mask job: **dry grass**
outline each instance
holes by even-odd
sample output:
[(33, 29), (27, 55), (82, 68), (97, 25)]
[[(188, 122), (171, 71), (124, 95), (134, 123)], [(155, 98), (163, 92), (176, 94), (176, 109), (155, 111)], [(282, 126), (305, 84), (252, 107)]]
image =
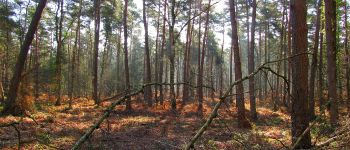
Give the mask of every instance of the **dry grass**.
[[(171, 110), (170, 102), (165, 101), (164, 105), (159, 105), (149, 108), (142, 103), (133, 104), (134, 109), (132, 113), (124, 112), (125, 106), (117, 106), (107, 120), (103, 122), (99, 129), (95, 131), (88, 141), (84, 143), (83, 149), (181, 149), (184, 145), (194, 135), (196, 131), (203, 123), (212, 110), (213, 105), (217, 100), (205, 99), (203, 111), (203, 115), (198, 115), (196, 111), (197, 107), (197, 103), (190, 103), (183, 107), (178, 99), (178, 112), (174, 114)], [(69, 149), (74, 143), (99, 117), (111, 102), (103, 102), (100, 107), (96, 107), (93, 101), (85, 98), (79, 98), (74, 100), (73, 109), (67, 110), (68, 105), (66, 99), (63, 100), (64, 105), (60, 106), (53, 106), (53, 102), (54, 97), (47, 95), (40, 95), (41, 109), (32, 115), (40, 125), (36, 125), (32, 119), (28, 118), (23, 118), (23, 120), (18, 126), (21, 132), (22, 147), (26, 149)], [(257, 110), (259, 114), (259, 121), (252, 122), (253, 128), (250, 130), (237, 128), (237, 122), (235, 104), (229, 106), (223, 105), (219, 111), (219, 115), (213, 122), (209, 129), (195, 145), (199, 149), (277, 149), (290, 144), (290, 116), (283, 111), (278, 111), (274, 112), (264, 104), (270, 101), (260, 102)], [(0, 128), (0, 149), (17, 149), (17, 138), (15, 130), (9, 127), (4, 128)], [(7, 116), (0, 118), (0, 124), (7, 123), (22, 119), (19, 117)], [(246, 102), (247, 116), (249, 109), (249, 104)]]

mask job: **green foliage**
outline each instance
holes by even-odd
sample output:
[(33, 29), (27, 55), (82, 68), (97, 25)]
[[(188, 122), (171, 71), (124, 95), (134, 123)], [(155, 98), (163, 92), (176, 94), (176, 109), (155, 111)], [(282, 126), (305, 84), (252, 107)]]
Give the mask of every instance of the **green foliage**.
[(327, 135), (334, 132), (335, 130), (328, 121), (326, 117), (322, 117), (318, 120), (318, 124), (316, 125), (312, 128), (311, 127), (311, 131), (310, 131), (312, 135), (316, 137), (322, 135)]
[(215, 144), (215, 141), (213, 140), (208, 140), (207, 145), (211, 150), (217, 150), (218, 149)]
[(36, 134), (37, 141), (38, 139), (41, 143), (46, 144), (50, 144), (51, 143), (53, 138), (49, 133), (44, 132), (40, 132)]

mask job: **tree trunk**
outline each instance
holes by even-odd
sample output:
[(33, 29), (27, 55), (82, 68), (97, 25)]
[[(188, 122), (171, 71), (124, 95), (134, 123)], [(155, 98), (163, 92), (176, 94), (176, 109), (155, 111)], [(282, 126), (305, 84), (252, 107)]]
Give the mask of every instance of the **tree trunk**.
[(196, 89), (198, 101), (198, 106), (197, 110), (198, 112), (202, 112), (203, 104), (203, 91), (201, 87), (201, 78), (202, 78), (200, 74), (201, 70), (201, 14), (200, 16), (202, 9), (201, 10), (202, 4), (202, 0), (199, 0), (198, 3), (198, 14), (199, 12), (198, 21), (198, 26), (199, 24), (198, 31), (198, 64), (197, 69), (198, 73), (197, 78), (197, 84), (198, 88)]
[(315, 83), (317, 64), (317, 55), (319, 43), (319, 39), (320, 23), (320, 18), (321, 10), (322, 0), (319, 0), (317, 7), (316, 27), (315, 32), (314, 42), (314, 46), (312, 58), (311, 69), (310, 73), (309, 92), (309, 115), (311, 120), (313, 120), (315, 117), (315, 108), (314, 91)]
[[(189, 4), (188, 19), (189, 22), (187, 26), (186, 41), (186, 46), (184, 56), (184, 67), (183, 78), (185, 83), (189, 84), (189, 80), (188, 77), (189, 73), (190, 61), (189, 54), (191, 49), (192, 29), (191, 31), (192, 26), (190, 18), (191, 20), (191, 18), (192, 0), (189, 0)], [(189, 98), (189, 86), (185, 84), (186, 85), (183, 85), (183, 98), (182, 104), (185, 105)]]
[(95, 22), (94, 45), (93, 62), (93, 78), (92, 82), (93, 88), (93, 92), (92, 94), (95, 104), (99, 105), (98, 88), (98, 56), (99, 40), (100, 22), (100, 0), (94, 0), (95, 14)]
[[(130, 92), (130, 82), (129, 73), (128, 56), (128, 30), (127, 26), (128, 8), (128, 0), (123, 0), (125, 1), (124, 8), (123, 17), (124, 35), (124, 57), (125, 75), (125, 94), (129, 94)], [(131, 103), (131, 99), (129, 96), (126, 101), (126, 111), (132, 111)]]
[(176, 111), (176, 104), (175, 89), (174, 85), (175, 75), (175, 43), (176, 43), (174, 35), (175, 19), (176, 16), (175, 11), (175, 4), (176, 6), (175, 0), (171, 0), (171, 7), (170, 11), (171, 19), (169, 27), (169, 31), (170, 49), (169, 59), (170, 61), (170, 93), (171, 107), (173, 111)]
[(344, 25), (345, 31), (345, 38), (344, 45), (346, 57), (345, 64), (346, 62), (346, 69), (345, 73), (346, 83), (346, 89), (347, 101), (348, 115), (350, 118), (350, 62), (350, 58), (348, 46), (348, 27), (347, 16), (348, 18), (347, 11), (347, 5), (348, 5), (346, 0), (345, 1), (344, 9), (345, 15), (344, 14), (345, 21)]
[[(161, 83), (163, 80), (163, 73), (164, 59), (164, 55), (166, 40), (165, 38), (166, 34), (166, 20), (167, 20), (166, 16), (167, 4), (167, 0), (164, 0), (163, 19), (162, 36), (162, 42), (160, 52), (160, 57), (159, 74), (159, 82)], [(163, 105), (164, 97), (163, 87), (164, 86), (160, 85), (158, 86), (160, 95), (159, 98), (160, 104)], [(166, 71), (165, 74), (166, 76)]]
[(34, 92), (35, 100), (37, 103), (39, 96), (39, 65), (40, 67), (39, 62), (39, 34), (37, 29), (35, 36), (35, 44), (34, 61), (34, 71), (35, 69), (34, 76)]
[[(293, 82), (292, 91), (292, 111), (291, 115), (292, 121), (292, 142), (296, 149), (307, 149), (311, 148), (311, 142), (310, 131), (305, 131), (309, 125), (309, 118), (306, 112), (308, 112), (308, 103), (305, 102), (305, 99), (308, 95), (308, 86), (304, 83), (308, 83), (308, 55), (304, 54), (299, 56), (292, 58), (292, 78)], [(306, 1), (302, 0), (291, 0), (290, 4), (292, 32), (292, 43), (293, 55), (307, 52), (307, 33), (306, 16), (307, 12)], [(301, 140), (297, 143), (297, 139), (301, 137)], [(302, 132), (306, 132), (304, 136)]]
[(62, 49), (62, 30), (64, 14), (63, 9), (64, 0), (60, 0), (62, 1), (56, 1), (58, 2), (57, 15), (56, 17), (58, 16), (58, 11), (60, 8), (60, 18), (58, 23), (58, 18), (56, 18), (56, 19), (57, 23), (56, 30), (57, 46), (56, 61), (56, 97), (57, 99), (55, 105), (57, 106), (61, 105), (61, 94), (62, 90), (61, 89), (62, 65)]
[(37, 29), (41, 16), (42, 12), (45, 7), (47, 0), (41, 0), (38, 5), (35, 11), (35, 13), (32, 19), (23, 43), (21, 46), (19, 55), (17, 59), (14, 72), (11, 81), (9, 92), (9, 96), (5, 103), (4, 110), (3, 108), (2, 114), (8, 114), (17, 115), (23, 113), (23, 110), (20, 110), (20, 108), (16, 103), (17, 94), (19, 85), (21, 81), (21, 77), (25, 63), (29, 49), (30, 46), (33, 39), (34, 39), (34, 35)]
[[(323, 81), (324, 83), (323, 78), (323, 46), (324, 34), (322, 31), (320, 34), (320, 49), (319, 60), (318, 73), (319, 73), (318, 77), (319, 89), (318, 93), (319, 97), (319, 108), (320, 112), (322, 112), (325, 102), (324, 103), (323, 90)], [(324, 29), (324, 22), (322, 22), (321, 31)]]
[(222, 23), (223, 27), (222, 36), (223, 42), (222, 40), (221, 49), (220, 58), (221, 60), (220, 65), (220, 69), (219, 71), (220, 77), (219, 81), (220, 89), (219, 91), (220, 97), (223, 96), (224, 88), (223, 90), (224, 83), (223, 79), (224, 81), (224, 52), (225, 36), (225, 19), (223, 19)]
[[(253, 0), (252, 3), (252, 16), (251, 35), (251, 41), (250, 48), (248, 52), (248, 73), (250, 74), (254, 71), (255, 65), (254, 58), (255, 40), (255, 33), (256, 15), (256, 0)], [(256, 106), (255, 89), (255, 81), (254, 77), (250, 77), (252, 78), (249, 78), (249, 86), (250, 104), (250, 116), (252, 120), (256, 120), (257, 118)]]
[[(269, 21), (267, 21), (265, 26), (265, 30), (264, 45), (264, 61), (267, 62), (268, 62), (268, 39), (269, 25)], [(268, 73), (265, 73), (264, 78), (264, 99), (266, 100), (268, 97)]]
[[(77, 71), (76, 70), (76, 54), (78, 50), (78, 46), (79, 42), (78, 43), (80, 32), (80, 23), (81, 23), (80, 19), (82, 7), (82, 0), (80, 0), (79, 5), (79, 9), (77, 19), (77, 25), (75, 33), (75, 38), (72, 57), (71, 72), (71, 77), (70, 88), (68, 93), (69, 97), (69, 108), (72, 108), (72, 106), (74, 91), (76, 89), (74, 89)], [(80, 49), (80, 46), (79, 47)]]
[(338, 116), (337, 95), (337, 91), (336, 87), (337, 81), (336, 76), (337, 78), (336, 71), (336, 40), (336, 26), (337, 28), (336, 19), (336, 1), (334, 0), (325, 0), (325, 7), (326, 29), (327, 51), (327, 63), (328, 85), (328, 97), (330, 104), (330, 121), (332, 126), (334, 126), (337, 124)]
[[(145, 77), (146, 81), (144, 81), (144, 84), (148, 84), (151, 83), (151, 73), (150, 56), (148, 38), (148, 26), (146, 12), (146, 0), (143, 0), (143, 20), (145, 32), (145, 58), (146, 68), (144, 69), (145, 71)], [(153, 104), (152, 101), (152, 90), (151, 86), (146, 86), (144, 90), (145, 90), (144, 95), (144, 99), (147, 103), (150, 108)]]
[[(157, 22), (156, 35), (156, 39), (155, 44), (156, 42), (155, 55), (155, 67), (154, 72), (155, 78), (154, 80), (159, 83), (160, 83), (159, 80), (159, 72), (158, 74), (159, 68), (159, 38), (160, 22), (161, 10), (160, 12), (161, 6), (161, 1), (159, 1), (157, 16)], [(159, 100), (158, 97), (158, 87), (156, 84), (155, 89), (155, 102), (157, 105)]]
[[(238, 39), (237, 25), (236, 18), (236, 12), (234, 2), (235, 4), (234, 0), (230, 0), (229, 2), (230, 8), (230, 15), (232, 34), (232, 45), (234, 54), (235, 74), (235, 80), (237, 81), (241, 79), (242, 79), (241, 61), (240, 57), (240, 53)], [(247, 119), (246, 121), (245, 112), (244, 93), (243, 94), (244, 89), (243, 87), (243, 83), (239, 83), (236, 87), (236, 105), (238, 109), (238, 126), (243, 128), (246, 127)]]
[[(199, 56), (200, 57), (200, 61), (198, 75), (198, 94), (199, 106), (197, 111), (202, 113), (202, 104), (204, 99), (203, 94), (203, 86), (204, 68), (204, 62), (206, 51), (205, 52), (207, 44), (207, 42), (206, 44), (207, 39), (209, 19), (209, 15), (210, 9), (207, 9), (206, 13), (205, 24), (202, 42), (201, 53)], [(201, 9), (202, 5), (200, 2), (200, 9), (199, 13), (201, 13)], [(209, 5), (207, 6), (210, 6), (211, 0), (209, 0)], [(200, 37), (199, 38), (200, 40)]]

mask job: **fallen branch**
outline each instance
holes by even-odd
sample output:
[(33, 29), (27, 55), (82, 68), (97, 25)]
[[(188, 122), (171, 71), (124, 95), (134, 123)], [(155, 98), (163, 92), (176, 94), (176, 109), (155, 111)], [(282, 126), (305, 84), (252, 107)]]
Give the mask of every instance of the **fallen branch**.
[(209, 117), (205, 123), (199, 130), (196, 134), (186, 146), (186, 148), (184, 149), (188, 150), (192, 148), (194, 148), (194, 144), (198, 139), (204, 132), (209, 126), (215, 117), (217, 116), (218, 110), (221, 105), (229, 95), (232, 90), (233, 87), (238, 84), (252, 77), (256, 74), (262, 69), (264, 68), (260, 67), (258, 69), (249, 75), (241, 79), (234, 82), (229, 88), (221, 98), (220, 96), (220, 101), (216, 104), (212, 112)]
[(124, 96), (118, 100), (114, 102), (109, 106), (105, 112), (102, 117), (100, 117), (96, 123), (88, 129), (80, 139), (75, 143), (71, 149), (72, 150), (77, 150), (83, 142), (85, 142), (93, 132), (95, 129), (99, 128), (100, 124), (107, 118), (115, 107), (115, 106), (119, 105), (125, 101), (126, 99), (136, 95), (142, 92), (143, 91), (143, 87), (141, 90), (134, 92), (130, 94)]
[[(260, 71), (264, 70), (264, 69), (269, 71), (279, 76), (280, 77), (284, 77), (275, 72), (270, 68), (265, 65), (278, 62), (285, 60), (287, 60), (291, 58), (301, 56), (299, 55), (311, 54), (307, 52), (308, 53), (301, 53), (288, 57), (272, 61), (266, 62), (264, 63), (253, 72), (247, 76), (244, 77), (239, 80), (238, 80), (231, 84), (229, 88), (221, 98), (220, 96), (220, 101), (216, 104), (209, 117), (203, 126), (198, 130), (196, 134), (186, 146), (186, 148), (184, 149), (188, 150), (192, 148), (194, 148), (194, 144), (198, 139), (201, 136), (211, 123), (212, 121), (217, 115), (218, 110), (220, 106), (225, 100), (228, 96), (232, 90), (234, 86), (254, 76)], [(286, 78), (282, 78), (286, 80), (287, 82)]]
[[(196, 88), (200, 86), (196, 86), (195, 86), (188, 83), (176, 83), (172, 84), (168, 83), (150, 83), (148, 84), (144, 84), (140, 89), (135, 91), (135, 92), (128, 94), (120, 98), (116, 101), (111, 104), (105, 111), (103, 115), (99, 118), (97, 122), (89, 128), (79, 140), (75, 143), (71, 149), (71, 150), (75, 150), (79, 148), (90, 136), (93, 132), (94, 130), (98, 129), (100, 125), (110, 114), (115, 107), (116, 106), (121, 104), (127, 99), (138, 94), (143, 93), (144, 88), (148, 86), (159, 85), (177, 85), (181, 84), (188, 85), (191, 87)], [(201, 86), (202, 87), (209, 88), (215, 91), (213, 87), (205, 86)], [(113, 97), (115, 97), (114, 95)]]

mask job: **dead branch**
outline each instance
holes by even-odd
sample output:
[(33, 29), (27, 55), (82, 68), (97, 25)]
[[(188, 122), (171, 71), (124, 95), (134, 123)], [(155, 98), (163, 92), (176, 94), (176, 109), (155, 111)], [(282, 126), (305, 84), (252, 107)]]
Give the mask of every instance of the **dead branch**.
[(198, 130), (196, 134), (186, 146), (186, 148), (184, 149), (188, 150), (192, 148), (194, 148), (194, 144), (198, 139), (205, 131), (209, 126), (215, 117), (217, 116), (218, 110), (221, 104), (223, 103), (230, 93), (232, 91), (233, 87), (242, 82), (254, 76), (260, 71), (265, 70), (270, 71), (274, 74), (279, 74), (275, 72), (270, 68), (266, 66), (266, 65), (290, 59), (291, 58), (297, 57), (301, 55), (309, 54), (311, 53), (300, 53), (289, 57), (267, 62), (264, 63), (253, 72), (247, 76), (244, 77), (232, 83), (228, 89), (222, 97), (220, 97), (220, 101), (216, 104), (209, 117), (203, 126)]
[(115, 106), (119, 105), (125, 101), (126, 99), (131, 97), (137, 95), (143, 91), (143, 87), (141, 90), (134, 92), (130, 94), (124, 96), (118, 100), (114, 102), (105, 110), (104, 114), (100, 117), (96, 123), (89, 128), (79, 140), (75, 143), (71, 149), (72, 150), (77, 150), (83, 142), (85, 142), (93, 132), (94, 130), (99, 128), (100, 124), (108, 117), (114, 108)]
[(198, 139), (204, 132), (209, 126), (215, 117), (217, 116), (218, 110), (221, 105), (229, 95), (232, 90), (233, 87), (238, 84), (252, 77), (259, 72), (262, 68), (263, 67), (259, 67), (258, 69), (249, 75), (244, 77), (241, 79), (234, 82), (225, 93), (221, 98), (220, 96), (220, 101), (215, 105), (213, 110), (209, 117), (205, 123), (198, 131), (196, 134), (186, 146), (186, 148), (184, 149), (188, 150), (192, 148), (194, 148), (194, 144)]
[[(71, 150), (75, 150), (79, 148), (91, 135), (94, 131), (94, 130), (98, 129), (100, 125), (110, 114), (115, 107), (116, 106), (122, 104), (126, 99), (139, 94), (142, 93), (143, 93), (144, 88), (148, 86), (159, 85), (176, 85), (183, 84), (188, 85), (193, 88), (197, 88), (200, 86), (195, 86), (188, 83), (176, 83), (172, 84), (168, 83), (151, 83), (147, 84), (144, 84), (140, 89), (135, 91), (135, 92), (125, 95), (114, 102), (106, 109), (103, 115), (99, 118), (97, 122), (90, 127), (73, 146), (71, 149)], [(207, 86), (203, 86), (201, 87), (209, 88), (215, 91), (216, 90), (212, 87)], [(112, 96), (115, 97), (117, 96)]]

